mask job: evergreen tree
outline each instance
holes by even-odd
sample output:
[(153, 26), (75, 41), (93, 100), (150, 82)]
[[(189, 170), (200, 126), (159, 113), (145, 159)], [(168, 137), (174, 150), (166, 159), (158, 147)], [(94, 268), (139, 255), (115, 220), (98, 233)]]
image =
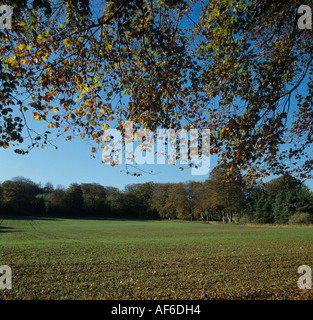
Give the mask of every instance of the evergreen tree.
[(256, 202), (255, 208), (254, 221), (258, 223), (272, 223), (274, 222), (273, 209), (273, 199), (272, 197), (268, 195), (266, 191), (262, 191), (261, 195), (259, 197)]
[(313, 215), (313, 200), (312, 202), (313, 197), (312, 196), (307, 188), (298, 188), (294, 191), (296, 192), (297, 200), (297, 201), (295, 205), (295, 211), (298, 212), (305, 212), (310, 214)]
[(277, 193), (275, 197), (274, 203), (273, 206), (273, 214), (275, 223), (280, 223), (278, 224), (285, 223), (288, 221), (288, 216), (286, 216), (286, 215), (288, 211), (286, 208), (285, 198), (285, 194), (283, 193)]

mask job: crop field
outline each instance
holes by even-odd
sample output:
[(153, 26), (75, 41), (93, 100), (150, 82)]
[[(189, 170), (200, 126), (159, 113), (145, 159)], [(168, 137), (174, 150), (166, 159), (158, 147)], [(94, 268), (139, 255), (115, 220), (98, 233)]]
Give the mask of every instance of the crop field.
[(0, 289), (0, 300), (32, 299), (70, 299), (133, 300), (140, 299), (177, 300), (238, 299), (242, 300), (271, 299), (299, 299), (304, 300), (313, 298), (312, 290), (298, 288), (297, 281), (300, 276), (297, 272), (299, 266), (306, 265), (313, 267), (313, 227), (290, 227), (227, 225), (197, 222), (97, 220), (71, 219), (50, 219), (0, 219), (0, 265), (9, 265), (12, 270), (12, 289)]

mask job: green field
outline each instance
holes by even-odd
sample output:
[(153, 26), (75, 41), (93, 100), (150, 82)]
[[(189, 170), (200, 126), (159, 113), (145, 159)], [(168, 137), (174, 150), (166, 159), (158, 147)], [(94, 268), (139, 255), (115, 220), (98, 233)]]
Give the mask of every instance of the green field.
[(4, 289), (0, 290), (0, 299), (119, 299), (123, 300), (132, 299), (189, 299), (313, 299), (312, 290), (299, 290), (297, 284), (298, 277), (297, 268), (304, 264), (313, 267), (313, 227), (303, 227), (243, 226), (235, 225), (210, 224), (198, 222), (87, 220), (65, 219), (0, 219), (0, 265), (9, 265), (12, 270), (12, 290)]

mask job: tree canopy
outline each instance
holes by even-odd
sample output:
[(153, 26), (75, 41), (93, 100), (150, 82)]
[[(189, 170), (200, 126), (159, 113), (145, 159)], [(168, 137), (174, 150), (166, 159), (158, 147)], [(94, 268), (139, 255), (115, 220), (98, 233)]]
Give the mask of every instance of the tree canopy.
[[(210, 152), (217, 155), (230, 172), (236, 167), (253, 180), (273, 174), (296, 174), (301, 178), (310, 178), (313, 166), (312, 151), (313, 95), (313, 34), (311, 30), (298, 28), (298, 9), (302, 2), (297, 0), (218, 0), (208, 1), (186, 0), (133, 0), (101, 1), (75, 0), (65, 1), (33, 0), (13, 0), (9, 2), (13, 9), (12, 29), (0, 30), (0, 146), (6, 148), (12, 145), (17, 153), (25, 153), (35, 146), (44, 146), (49, 143), (51, 136), (63, 136), (70, 140), (76, 135), (96, 142), (91, 151), (96, 152), (104, 132), (109, 127), (123, 128), (124, 121), (131, 120), (137, 128), (144, 127), (154, 131), (158, 128), (210, 129), (212, 134)], [(36, 132), (28, 125), (27, 117), (30, 113), (34, 119), (46, 122), (48, 128), (43, 132)]]

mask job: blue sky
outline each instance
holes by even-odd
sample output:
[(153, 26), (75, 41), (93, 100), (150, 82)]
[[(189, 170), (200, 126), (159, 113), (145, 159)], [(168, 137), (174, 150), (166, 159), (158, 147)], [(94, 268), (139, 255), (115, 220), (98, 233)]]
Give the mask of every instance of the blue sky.
[[(137, 170), (129, 166), (130, 171), (143, 174), (138, 178), (126, 173), (127, 169), (125, 164), (120, 164), (114, 167), (102, 163), (102, 149), (100, 148), (96, 153), (94, 158), (90, 158), (92, 145), (86, 141), (77, 136), (70, 141), (66, 141), (63, 137), (56, 139), (55, 144), (58, 148), (57, 150), (52, 146), (48, 146), (43, 149), (37, 148), (31, 150), (29, 154), (23, 155), (16, 154), (13, 147), (6, 149), (0, 148), (0, 182), (20, 176), (27, 178), (43, 186), (48, 182), (52, 183), (54, 187), (62, 185), (66, 188), (72, 183), (98, 183), (104, 186), (109, 186), (116, 187), (122, 190), (128, 184), (142, 183), (151, 181), (156, 182), (170, 182), (203, 181), (209, 177), (209, 174), (200, 176), (191, 175), (191, 169), (186, 165), (181, 165), (178, 160), (177, 165), (160, 164), (150, 165), (140, 165)], [(47, 123), (37, 121), (32, 119), (31, 114), (28, 114), (27, 118), (28, 124), (31, 128), (41, 132), (49, 130), (53, 133), (53, 129), (46, 128)], [(217, 163), (216, 156), (210, 156), (211, 171)], [(313, 179), (306, 181), (306, 185), (313, 191)], [(293, 109), (296, 104), (292, 98)], [(265, 182), (275, 177), (271, 176)], [(182, 172), (179, 167), (184, 167)]]
[[(161, 164), (147, 165), (139, 165), (137, 171), (134, 167), (129, 167), (130, 172), (131, 171), (143, 174), (139, 177), (134, 177), (127, 173), (125, 162), (113, 167), (109, 165), (102, 163), (102, 151), (101, 147), (95, 154), (95, 158), (91, 158), (91, 147), (95, 146), (77, 136), (70, 141), (66, 141), (63, 137), (56, 139), (55, 144), (58, 148), (57, 150), (52, 146), (48, 146), (43, 149), (39, 148), (32, 149), (29, 154), (23, 155), (16, 154), (13, 147), (6, 149), (0, 148), (0, 182), (20, 176), (27, 178), (43, 186), (48, 182), (52, 183), (54, 187), (61, 185), (66, 188), (72, 183), (98, 183), (104, 186), (109, 186), (116, 187), (122, 190), (128, 184), (142, 183), (151, 181), (156, 182), (171, 182), (202, 181), (207, 179), (209, 175), (196, 176), (191, 174), (191, 169), (186, 165), (181, 165), (178, 160), (176, 165)], [(33, 129), (42, 132), (49, 130), (54, 134), (53, 130), (46, 127), (47, 123), (32, 119), (31, 114), (28, 114), (27, 119), (28, 125)], [(217, 156), (210, 156), (211, 171), (217, 165)], [(306, 184), (313, 192), (313, 179), (306, 182)], [(179, 170), (181, 166), (185, 169), (183, 171)], [(271, 176), (265, 182), (275, 177)], [(293, 107), (296, 103), (293, 99)]]
[[(98, 183), (104, 186), (109, 186), (116, 187), (122, 190), (128, 184), (142, 183), (151, 181), (156, 182), (183, 182), (192, 180), (197, 181), (204, 181), (210, 175), (192, 175), (191, 170), (187, 165), (181, 165), (178, 160), (176, 165), (163, 164), (128, 166), (128, 170), (132, 172), (141, 173), (141, 177), (134, 177), (127, 173), (127, 168), (125, 164), (125, 159), (123, 158), (122, 163), (113, 167), (108, 164), (102, 163), (102, 150), (100, 147), (95, 154), (95, 158), (91, 157), (91, 149), (95, 144), (78, 136), (74, 136), (71, 141), (67, 141), (61, 136), (53, 141), (54, 145), (58, 147), (58, 149), (51, 145), (47, 146), (43, 149), (39, 147), (31, 150), (28, 154), (20, 155), (14, 152), (14, 146), (7, 149), (0, 148), (0, 182), (22, 176), (44, 186), (47, 182), (51, 182), (56, 188), (59, 184), (66, 188), (72, 183)], [(47, 123), (32, 119), (31, 115), (28, 111), (27, 120), (28, 126), (38, 132), (43, 132), (47, 130), (52, 132), (51, 138), (55, 137), (54, 129), (47, 129)], [(217, 164), (216, 157), (210, 157), (211, 170)], [(138, 146), (134, 143), (134, 150)], [(179, 169), (183, 167), (183, 172)]]
[[(186, 165), (180, 165), (178, 160), (176, 165), (161, 164), (149, 165), (142, 165), (135, 169), (135, 167), (128, 167), (130, 171), (143, 174), (139, 177), (134, 177), (126, 173), (126, 167), (125, 163), (113, 167), (107, 164), (102, 163), (102, 155), (101, 148), (95, 155), (95, 159), (90, 158), (91, 151), (91, 146), (86, 141), (77, 137), (70, 141), (66, 141), (60, 139), (57, 142), (58, 150), (51, 146), (49, 146), (43, 149), (39, 148), (33, 149), (29, 154), (21, 155), (14, 153), (13, 148), (5, 149), (0, 149), (0, 157), (1, 161), (0, 172), (0, 181), (8, 180), (18, 176), (22, 176), (35, 182), (44, 184), (50, 181), (54, 186), (61, 185), (68, 187), (72, 182), (83, 183), (98, 183), (105, 186), (111, 186), (123, 189), (125, 185), (135, 183), (142, 183), (150, 181), (159, 182), (182, 182), (192, 180), (199, 181), (203, 181), (208, 178), (208, 175), (195, 176), (191, 174), (191, 169)], [(212, 166), (216, 165), (213, 156), (210, 160)], [(184, 167), (183, 172), (178, 168)], [(147, 171), (144, 173), (140, 170)], [(150, 173), (151, 169), (154, 172)]]
[[(57, 150), (52, 146), (48, 146), (43, 149), (37, 148), (31, 150), (29, 154), (23, 155), (19, 155), (14, 152), (12, 147), (5, 149), (0, 148), (0, 182), (20, 176), (30, 179), (36, 183), (40, 183), (44, 186), (47, 182), (51, 182), (55, 187), (62, 185), (66, 188), (72, 183), (98, 183), (104, 186), (111, 186), (116, 187), (122, 190), (127, 184), (142, 183), (150, 181), (159, 182), (183, 182), (192, 180), (197, 181), (203, 181), (209, 177), (209, 174), (196, 176), (191, 174), (191, 169), (186, 165), (180, 165), (179, 160), (176, 165), (160, 164), (138, 166), (138, 171), (131, 167), (128, 169), (142, 174), (140, 177), (134, 177), (126, 173), (126, 167), (125, 163), (113, 167), (107, 164), (102, 163), (102, 150), (97, 151), (94, 158), (90, 158), (91, 150), (91, 145), (85, 140), (83, 140), (79, 137), (75, 137), (70, 141), (65, 141), (63, 137), (56, 140)], [(213, 155), (210, 159), (211, 169), (217, 164), (217, 158)], [(306, 184), (313, 192), (313, 180), (309, 180)], [(184, 167), (182, 172), (179, 167)], [(147, 171), (142, 173), (141, 170)], [(149, 173), (151, 169), (153, 172)]]

